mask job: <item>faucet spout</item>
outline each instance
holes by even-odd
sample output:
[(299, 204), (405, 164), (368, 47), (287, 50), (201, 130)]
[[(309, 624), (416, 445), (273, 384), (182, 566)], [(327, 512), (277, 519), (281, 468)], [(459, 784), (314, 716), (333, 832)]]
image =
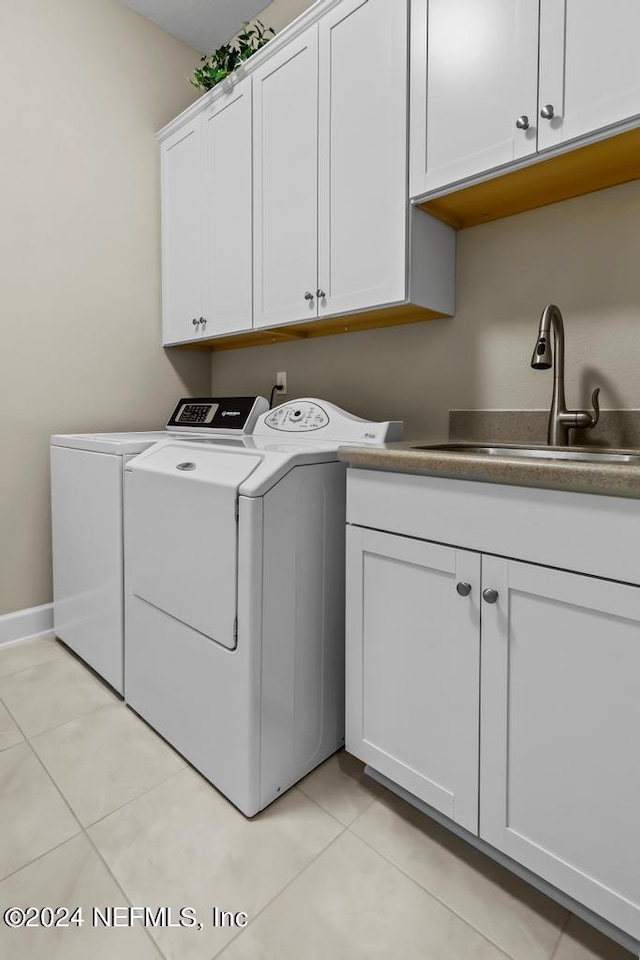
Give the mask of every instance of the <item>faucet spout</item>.
[(554, 304), (550, 304), (543, 310), (540, 320), (538, 335), (531, 361), (532, 368), (542, 370), (554, 368), (553, 390), (548, 427), (547, 439), (548, 445), (559, 446), (569, 445), (569, 430), (578, 427), (593, 428), (599, 420), (598, 396), (599, 390), (594, 391), (594, 414), (587, 411), (567, 411), (564, 384), (565, 358), (565, 348), (564, 323), (560, 309)]

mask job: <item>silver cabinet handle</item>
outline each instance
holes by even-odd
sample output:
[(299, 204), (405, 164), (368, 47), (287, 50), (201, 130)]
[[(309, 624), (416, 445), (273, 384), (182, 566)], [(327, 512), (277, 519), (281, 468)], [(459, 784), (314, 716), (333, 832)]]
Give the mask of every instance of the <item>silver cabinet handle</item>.
[(322, 299), (326, 298), (326, 294), (324, 290), (318, 288), (316, 292), (316, 297), (317, 295), (318, 299)]
[(467, 582), (461, 581), (456, 584), (456, 590), (459, 595), (463, 597), (466, 597), (470, 595), (472, 589), (471, 585)]
[(542, 118), (550, 120), (554, 118), (555, 114), (554, 110), (554, 106), (552, 104), (548, 104), (541, 108), (540, 114)]
[(496, 603), (498, 596), (498, 592), (493, 589), (485, 589), (483, 592), (483, 598), (487, 603), (492, 604)]
[(525, 130), (529, 129), (530, 124), (529, 123), (529, 118), (525, 115), (521, 115), (516, 121), (516, 126), (518, 129)]
[(314, 298), (314, 294), (310, 291), (306, 291), (304, 295), (304, 299), (307, 301), (312, 301)]

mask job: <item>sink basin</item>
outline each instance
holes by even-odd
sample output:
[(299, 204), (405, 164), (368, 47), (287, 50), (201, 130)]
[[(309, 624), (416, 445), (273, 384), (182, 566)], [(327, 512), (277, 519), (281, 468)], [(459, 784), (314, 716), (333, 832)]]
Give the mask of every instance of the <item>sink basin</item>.
[(524, 458), (601, 463), (640, 463), (640, 451), (627, 451), (585, 447), (563, 448), (544, 446), (524, 446), (501, 444), (484, 445), (471, 443), (452, 443), (450, 444), (432, 444), (411, 446), (411, 449), (437, 452), (473, 454), (484, 456)]

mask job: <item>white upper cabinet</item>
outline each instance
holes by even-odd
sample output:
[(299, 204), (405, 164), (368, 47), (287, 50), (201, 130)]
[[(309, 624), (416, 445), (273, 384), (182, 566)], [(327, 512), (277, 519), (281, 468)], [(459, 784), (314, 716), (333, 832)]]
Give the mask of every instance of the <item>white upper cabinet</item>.
[(318, 28), (315, 24), (272, 57), (254, 74), (254, 259), (255, 281), (254, 320), (256, 328), (280, 323), (313, 319), (317, 314), (316, 306), (318, 235)]
[(638, 65), (638, 38), (640, 34), (640, 4), (635, 0), (485, 0), (412, 0), (411, 128), (410, 195), (415, 198), (487, 174), (573, 140), (579, 147), (583, 138), (640, 118), (640, 69)]
[(416, 196), (526, 156), (536, 152), (538, 44), (538, 0), (433, 0), (413, 0), (412, 12), (411, 118), (412, 122), (411, 195)]
[(319, 131), (320, 138), (318, 308), (320, 316), (359, 310), (403, 300), (406, 294), (407, 168), (407, 3), (396, 0), (344, 0), (319, 21), (319, 74), (320, 78)]
[(244, 332), (243, 344), (265, 340), (265, 329), (290, 325), (277, 336), (305, 336), (451, 315), (454, 310), (455, 232), (450, 226), (408, 203), (408, 93), (410, 0), (319, 0), (248, 62), (160, 133), (162, 157), (164, 343), (171, 344), (217, 338)]
[(203, 130), (205, 162), (206, 249), (204, 318), (203, 331), (208, 336), (250, 329), (252, 325), (252, 92), (251, 78), (246, 78), (219, 97), (204, 115)]
[(204, 265), (204, 227), (202, 134), (201, 117), (196, 117), (162, 143), (161, 155), (163, 343), (173, 343), (196, 338), (202, 330)]
[(640, 115), (640, 64), (638, 46), (640, 35), (640, 2), (634, 0), (541, 0), (540, 90), (539, 101), (540, 110), (549, 106), (553, 108), (553, 117), (539, 118), (538, 149), (548, 148)]

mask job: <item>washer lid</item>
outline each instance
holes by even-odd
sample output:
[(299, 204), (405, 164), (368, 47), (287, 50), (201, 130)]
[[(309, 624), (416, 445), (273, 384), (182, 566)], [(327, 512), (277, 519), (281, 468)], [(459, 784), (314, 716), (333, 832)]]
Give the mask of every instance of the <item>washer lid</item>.
[(149, 431), (145, 432), (127, 432), (61, 435), (53, 435), (50, 441), (52, 446), (66, 447), (93, 452), (124, 455), (134, 455), (142, 452), (154, 443), (166, 439), (167, 435), (166, 431)]
[(199, 443), (185, 443), (176, 440), (164, 442), (137, 459), (131, 466), (126, 495), (126, 514), (128, 529), (127, 569), (131, 587), (135, 595), (227, 648), (233, 649), (236, 643), (237, 583), (237, 537), (236, 502), (239, 485), (260, 465), (261, 457), (256, 454), (243, 455)]

